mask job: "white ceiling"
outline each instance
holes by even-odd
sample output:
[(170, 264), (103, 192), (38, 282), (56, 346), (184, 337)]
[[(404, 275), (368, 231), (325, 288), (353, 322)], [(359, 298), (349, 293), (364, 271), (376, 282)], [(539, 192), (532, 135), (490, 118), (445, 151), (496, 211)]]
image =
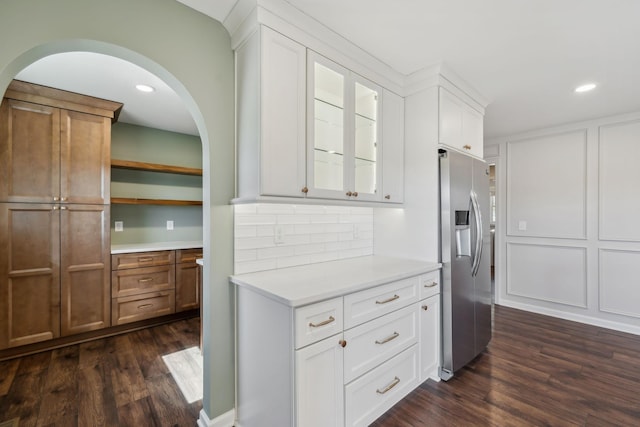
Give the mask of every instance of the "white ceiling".
[[(640, 87), (637, 83), (640, 63), (640, 1), (634, 0), (294, 0), (285, 0), (405, 76), (442, 61), (489, 101), (485, 118), (485, 136), (489, 138), (576, 121), (640, 110)], [(44, 59), (26, 69), (17, 77), (126, 103), (120, 120), (197, 135), (193, 121), (178, 98), (157, 78), (124, 61), (102, 62), (103, 58), (89, 58), (87, 53), (55, 55)], [(237, 0), (177, 0), (223, 22)], [(153, 97), (164, 97), (164, 101), (134, 91), (130, 85), (147, 78), (158, 90)], [(586, 82), (596, 82), (599, 88), (590, 93), (574, 94), (573, 87)], [(46, 81), (39, 74), (54, 76), (56, 81)], [(119, 72), (121, 66), (130, 67)]]

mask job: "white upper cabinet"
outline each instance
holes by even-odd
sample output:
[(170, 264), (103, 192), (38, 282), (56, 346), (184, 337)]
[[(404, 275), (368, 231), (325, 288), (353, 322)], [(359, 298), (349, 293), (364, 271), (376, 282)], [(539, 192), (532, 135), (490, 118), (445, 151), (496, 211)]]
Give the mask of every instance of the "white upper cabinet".
[(306, 47), (264, 26), (260, 26), (259, 30), (236, 50), (237, 104), (238, 198), (253, 198), (260, 196), (304, 197), (305, 177), (305, 116), (306, 94)]
[(483, 114), (461, 99), (443, 87), (439, 87), (439, 143), (479, 158), (483, 158)]
[(395, 203), (402, 203), (404, 179), (404, 99), (264, 25), (260, 27), (236, 49), (237, 165), (237, 201), (276, 200), (281, 197)]
[(382, 120), (382, 145), (381, 149), (382, 169), (382, 190), (381, 194), (383, 202), (394, 203), (403, 203), (404, 197), (404, 99), (392, 92), (383, 89)]
[(308, 197), (355, 200), (381, 201), (380, 147), (382, 100), (382, 88), (337, 64), (309, 50), (307, 67), (308, 71), (307, 166)]

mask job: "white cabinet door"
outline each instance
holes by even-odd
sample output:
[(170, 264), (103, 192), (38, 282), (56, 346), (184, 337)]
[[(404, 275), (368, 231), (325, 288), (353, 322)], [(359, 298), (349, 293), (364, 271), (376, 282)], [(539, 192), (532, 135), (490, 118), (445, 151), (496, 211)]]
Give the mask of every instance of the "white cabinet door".
[(382, 107), (382, 142), (381, 146), (382, 158), (382, 184), (381, 201), (391, 203), (403, 203), (404, 191), (404, 98), (401, 97), (387, 90), (383, 90)]
[(381, 177), (379, 156), (380, 126), (382, 111), (382, 88), (322, 56), (310, 51), (308, 55), (307, 148), (307, 173), (308, 197), (328, 198), (332, 199), (376, 201), (380, 200)]
[(419, 302), (420, 311), (419, 319), (420, 337), (420, 383), (429, 378), (438, 379), (438, 372), (440, 353), (440, 295), (437, 294)]
[(441, 87), (439, 90), (439, 143), (479, 158), (483, 157), (483, 115), (465, 102), (450, 92), (446, 89)]
[(295, 374), (296, 390), (295, 394), (297, 399), (296, 408), (297, 426), (312, 427), (344, 427), (344, 398), (343, 375), (343, 348), (340, 343), (343, 334), (339, 334), (296, 351), (295, 355), (296, 361)]
[(303, 197), (305, 182), (305, 135), (306, 131), (305, 120), (306, 84), (306, 50), (304, 46), (266, 27), (262, 27), (261, 60), (262, 65), (261, 84), (261, 129), (262, 135), (261, 154), (261, 194), (266, 195)]

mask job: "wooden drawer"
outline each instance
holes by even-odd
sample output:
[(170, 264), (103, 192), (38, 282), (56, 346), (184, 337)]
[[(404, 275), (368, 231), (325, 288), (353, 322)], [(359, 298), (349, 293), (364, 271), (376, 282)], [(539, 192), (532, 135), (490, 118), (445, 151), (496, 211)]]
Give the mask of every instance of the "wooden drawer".
[(175, 312), (175, 294), (173, 290), (167, 291), (151, 292), (137, 295), (115, 298), (112, 301), (112, 321), (113, 325), (118, 325), (165, 315), (170, 314)]
[(347, 344), (344, 350), (344, 382), (348, 383), (378, 365), (418, 342), (418, 312), (414, 304), (351, 329), (343, 333)]
[(193, 249), (182, 249), (176, 250), (176, 263), (195, 263), (196, 259), (203, 257), (203, 248), (195, 248)]
[(434, 271), (420, 276), (420, 300), (427, 298), (440, 293), (440, 271)]
[(175, 260), (175, 251), (155, 251), (151, 252), (130, 253), (120, 254), (116, 254), (112, 255), (112, 270), (117, 270), (135, 268), (168, 265), (174, 264)]
[(417, 346), (414, 345), (353, 382), (345, 386), (345, 426), (367, 426), (410, 392), (418, 385), (418, 355)]
[(325, 301), (295, 309), (294, 315), (295, 319), (295, 348), (297, 349), (318, 341), (343, 331), (343, 299), (340, 297), (331, 300)]
[(353, 327), (418, 301), (418, 290), (419, 276), (409, 278), (344, 296), (344, 303), (345, 329)]
[(118, 270), (112, 272), (112, 277), (111, 281), (112, 289), (112, 298), (138, 294), (146, 292), (170, 289), (175, 288), (175, 269), (173, 265), (165, 266)]

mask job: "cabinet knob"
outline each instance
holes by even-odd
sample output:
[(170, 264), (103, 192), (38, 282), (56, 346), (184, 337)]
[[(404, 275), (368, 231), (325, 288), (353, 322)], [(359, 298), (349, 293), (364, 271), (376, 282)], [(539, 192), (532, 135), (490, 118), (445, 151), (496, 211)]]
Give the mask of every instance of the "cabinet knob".
[(346, 196), (350, 197), (354, 194), (350, 191), (348, 191), (347, 193), (346, 191)]
[(59, 197), (55, 196), (53, 197), (53, 201), (58, 201), (61, 199)]
[(429, 305), (423, 305), (422, 308), (424, 311), (427, 311), (429, 307), (427, 306)]
[(464, 145), (463, 148), (467, 150), (471, 150), (472, 147), (471, 146), (467, 144), (468, 145)]
[(358, 197), (358, 192), (354, 192), (352, 193), (353, 197)]
[(340, 346), (344, 348), (345, 346), (346, 348), (347, 342), (346, 340), (345, 340), (340, 340), (339, 343)]
[(301, 189), (302, 193), (307, 194), (309, 190), (308, 189), (306, 186)]
[(385, 195), (384, 198), (388, 200), (390, 200), (391, 196), (389, 195)]
[(67, 197), (62, 197), (61, 196), (60, 201), (67, 201)]

